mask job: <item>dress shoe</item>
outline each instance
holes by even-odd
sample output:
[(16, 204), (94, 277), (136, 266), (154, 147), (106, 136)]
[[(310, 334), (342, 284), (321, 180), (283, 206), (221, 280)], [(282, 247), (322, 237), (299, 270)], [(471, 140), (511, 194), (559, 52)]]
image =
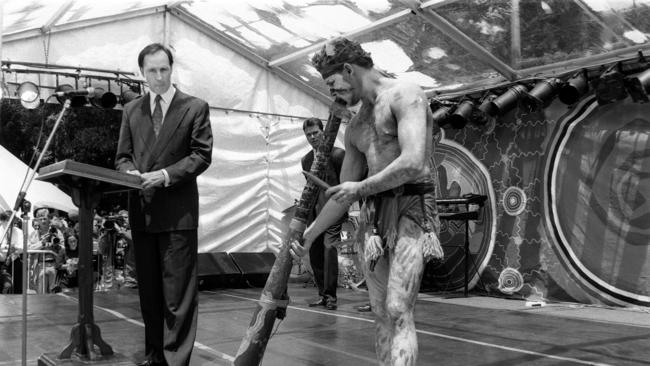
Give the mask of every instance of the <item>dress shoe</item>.
[(367, 305), (358, 306), (357, 309), (358, 312), (370, 312), (372, 309), (370, 304), (365, 304)]
[(309, 307), (326, 306), (326, 301), (324, 298), (320, 298), (319, 300), (312, 302), (308, 304)]
[(337, 305), (335, 301), (327, 301), (325, 305), (326, 309), (331, 310), (335, 310), (337, 309)]

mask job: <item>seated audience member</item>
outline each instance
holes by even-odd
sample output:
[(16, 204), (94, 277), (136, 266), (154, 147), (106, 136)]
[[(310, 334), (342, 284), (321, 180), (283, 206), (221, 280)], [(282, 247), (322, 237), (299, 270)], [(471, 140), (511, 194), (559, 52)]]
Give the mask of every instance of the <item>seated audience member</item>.
[(99, 253), (99, 241), (101, 234), (102, 236), (103, 228), (103, 218), (100, 216), (96, 214), (93, 220), (93, 230), (92, 234), (93, 246), (93, 251), (94, 255)]
[(78, 228), (79, 222), (79, 218), (78, 213), (74, 212), (72, 213), (68, 213), (68, 215), (66, 219), (67, 225), (67, 232), (66, 230), (67, 235), (76, 235), (78, 238), (79, 234)]
[(57, 273), (65, 262), (65, 250), (61, 243), (61, 242), (52, 229), (50, 237), (43, 240), (43, 246), (39, 249), (49, 251), (48, 253), (42, 254), (41, 260), (36, 263), (36, 268), (34, 272), (37, 274), (36, 289), (36, 293), (41, 293), (60, 292), (60, 287), (57, 281)]
[(4, 268), (3, 268), (1, 269), (0, 270), (0, 293), (3, 294), (8, 294), (12, 292), (13, 282), (12, 283), (12, 278), (9, 272)]
[[(23, 245), (23, 232), (16, 226), (9, 223), (9, 219), (11, 216), (12, 211), (0, 212), (0, 290), (4, 293), (19, 293), (21, 289), (22, 277), (22, 261), (19, 254), (22, 253)], [(13, 284), (17, 285), (14, 288)]]
[(118, 212), (119, 219), (115, 221), (117, 224), (118, 236), (122, 240), (124, 240), (126, 244), (124, 256), (124, 286), (131, 288), (137, 288), (137, 278), (135, 266), (135, 260), (132, 235), (128, 219), (128, 211), (122, 210)]
[(77, 287), (78, 285), (78, 271), (77, 273), (78, 266), (79, 252), (78, 243), (78, 239), (75, 235), (71, 235), (66, 238), (65, 247), (65, 263), (61, 266), (64, 271), (64, 276), (61, 284), (68, 288)]

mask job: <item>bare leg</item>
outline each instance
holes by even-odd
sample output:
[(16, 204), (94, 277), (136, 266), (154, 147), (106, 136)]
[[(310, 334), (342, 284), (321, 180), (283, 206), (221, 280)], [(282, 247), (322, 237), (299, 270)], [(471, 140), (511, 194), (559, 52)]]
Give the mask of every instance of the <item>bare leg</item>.
[(364, 262), (364, 270), (369, 296), (372, 311), (375, 315), (375, 347), (377, 358), (379, 365), (386, 366), (391, 365), (390, 361), (391, 357), (390, 352), (392, 337), (392, 325), (386, 309), (386, 293), (388, 278), (388, 261), (385, 257), (381, 257), (377, 262), (374, 268), (374, 271), (370, 271), (368, 262)]
[(424, 268), (422, 245), (417, 240), (423, 233), (422, 229), (412, 221), (406, 218), (402, 218), (399, 223), (398, 238), (395, 248), (390, 254), (390, 268), (387, 291), (386, 307), (390, 320), (393, 325), (393, 337), (391, 345), (391, 366), (410, 366), (416, 364), (418, 352), (417, 336), (414, 321), (414, 310)]
[(378, 261), (373, 272), (368, 269), (368, 263), (363, 264), (373, 313), (376, 315), (376, 337), (375, 342), (377, 358), (380, 365), (405, 366), (416, 365), (418, 349), (413, 313), (424, 267), (422, 249), (417, 239), (422, 235), (422, 230), (417, 224), (406, 218), (402, 218), (399, 223), (398, 234), (398, 239), (394, 249), (390, 251), (389, 260), (383, 257)]

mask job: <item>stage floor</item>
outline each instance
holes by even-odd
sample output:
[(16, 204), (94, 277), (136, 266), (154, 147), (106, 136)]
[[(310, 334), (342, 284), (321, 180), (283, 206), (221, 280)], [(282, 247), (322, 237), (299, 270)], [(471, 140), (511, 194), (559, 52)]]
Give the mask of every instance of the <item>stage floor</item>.
[[(551, 304), (541, 307), (527, 307), (524, 301), (493, 298), (471, 294), (466, 298), (433, 293), (421, 295), (417, 303), (416, 318), (420, 351), (418, 365), (476, 365), (489, 366), (522, 365), (650, 365), (650, 308), (610, 308), (567, 303)], [(335, 311), (308, 307), (307, 302), (315, 299), (316, 288), (290, 283), (289, 293), (292, 299), (286, 319), (276, 323), (277, 328), (267, 347), (263, 365), (291, 366), (320, 365), (334, 366), (349, 365), (375, 365), (373, 320), (371, 313), (358, 313), (354, 307), (365, 304), (368, 295), (362, 291), (339, 289), (339, 309)], [(230, 365), (252, 316), (261, 288), (201, 290), (198, 330), (191, 365)], [(76, 322), (78, 305), (75, 293), (51, 295), (28, 295), (27, 365), (34, 365), (43, 353), (59, 352), (67, 345), (72, 325)], [(123, 288), (112, 292), (96, 292), (94, 298), (94, 316), (103, 338), (117, 353), (133, 361), (141, 360), (143, 356), (144, 330), (139, 313), (137, 290)], [(0, 295), (0, 366), (21, 365), (22, 315), (21, 295)]]

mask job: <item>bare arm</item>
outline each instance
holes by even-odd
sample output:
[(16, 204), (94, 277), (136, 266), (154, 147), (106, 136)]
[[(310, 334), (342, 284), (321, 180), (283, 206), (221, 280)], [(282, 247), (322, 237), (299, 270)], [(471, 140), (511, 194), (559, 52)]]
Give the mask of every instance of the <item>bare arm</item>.
[(429, 106), (422, 90), (416, 86), (407, 85), (398, 89), (391, 103), (391, 110), (396, 119), (398, 141), (401, 151), (400, 155), (382, 170), (362, 181), (358, 190), (359, 195), (364, 197), (397, 187), (420, 177), (426, 167), (427, 125), (427, 110)]

